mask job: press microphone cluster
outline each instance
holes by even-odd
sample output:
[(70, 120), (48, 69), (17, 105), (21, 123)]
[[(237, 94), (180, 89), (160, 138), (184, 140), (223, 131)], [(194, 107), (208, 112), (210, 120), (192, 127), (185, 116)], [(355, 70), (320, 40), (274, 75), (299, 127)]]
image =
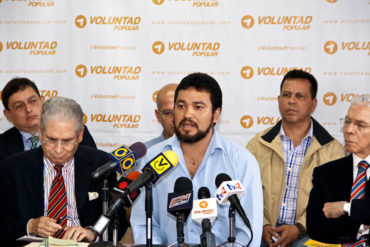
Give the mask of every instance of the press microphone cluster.
[(147, 163), (142, 170), (142, 174), (139, 176), (122, 191), (124, 191), (119, 197), (115, 199), (109, 207), (106, 213), (102, 215), (98, 220), (93, 227), (93, 230), (99, 234), (103, 232), (108, 225), (111, 219), (115, 216), (117, 212), (122, 206), (124, 198), (131, 194), (138, 189), (144, 186), (150, 182), (154, 184), (158, 181), (158, 179), (164, 175), (172, 168), (177, 165), (179, 160), (177, 154), (170, 150), (164, 152), (159, 154)]
[(107, 174), (115, 169), (121, 174), (123, 174), (137, 165), (136, 160), (142, 158), (146, 153), (146, 147), (144, 143), (140, 142), (137, 142), (128, 147), (124, 144), (110, 153), (109, 152), (110, 161), (105, 164), (101, 166), (93, 172), (92, 171), (91, 175), (93, 179), (97, 179)]
[(184, 243), (184, 233), (183, 231), (184, 225), (191, 211), (193, 202), (193, 188), (191, 180), (185, 177), (181, 177), (176, 180), (174, 187), (174, 192), (168, 194), (167, 211), (176, 217), (177, 238), (179, 243)]

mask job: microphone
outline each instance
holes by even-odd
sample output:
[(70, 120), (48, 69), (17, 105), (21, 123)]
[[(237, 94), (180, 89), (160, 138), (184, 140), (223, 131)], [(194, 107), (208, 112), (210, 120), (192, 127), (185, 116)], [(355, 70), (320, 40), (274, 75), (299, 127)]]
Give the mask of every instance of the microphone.
[(200, 239), (201, 247), (216, 247), (216, 243), (215, 236), (211, 231), (211, 224), (215, 219), (217, 215), (217, 207), (215, 198), (210, 198), (210, 193), (208, 187), (201, 187), (198, 191), (198, 200), (194, 201), (193, 204), (192, 219), (196, 221), (202, 225), (202, 234), (200, 235)]
[(174, 187), (174, 193), (168, 193), (167, 211), (176, 217), (177, 236), (180, 243), (184, 243), (184, 235), (183, 228), (186, 221), (190, 213), (192, 208), (193, 198), (192, 184), (191, 180), (185, 177), (179, 177), (176, 181)]
[(106, 213), (101, 216), (95, 224), (93, 230), (99, 234), (103, 232), (108, 225), (110, 221), (121, 207), (123, 203), (121, 198), (124, 198), (138, 189), (145, 185), (151, 181), (153, 184), (162, 176), (167, 172), (173, 167), (177, 165), (179, 160), (177, 154), (170, 150), (168, 150), (159, 154), (146, 164), (142, 170), (143, 172), (137, 179), (130, 184), (124, 189), (124, 193), (113, 201), (109, 207)]
[(240, 203), (238, 196), (240, 196), (245, 190), (239, 180), (231, 180), (230, 176), (224, 173), (219, 173), (216, 178), (215, 183), (218, 188), (216, 191), (216, 197), (219, 204), (225, 204), (229, 201), (231, 204), (236, 210), (241, 217), (248, 228), (251, 229), (251, 226), (249, 220), (246, 215)]
[[(119, 196), (125, 193), (124, 190), (127, 186), (137, 179), (141, 174), (140, 172), (136, 171), (132, 171), (125, 177), (121, 177), (118, 182), (118, 189), (117, 187), (113, 187), (112, 192), (114, 200), (115, 199)], [(138, 189), (131, 193), (130, 195), (123, 198), (121, 198), (125, 201), (123, 202), (124, 206), (129, 207), (132, 205), (132, 204), (140, 194), (140, 190)]]
[(142, 157), (146, 154), (146, 145), (141, 142), (137, 142), (128, 147), (123, 145), (111, 152), (109, 156), (112, 160), (101, 166), (96, 169), (91, 175), (93, 179), (97, 179), (101, 177), (116, 168), (119, 173), (123, 174), (137, 165), (136, 160)]

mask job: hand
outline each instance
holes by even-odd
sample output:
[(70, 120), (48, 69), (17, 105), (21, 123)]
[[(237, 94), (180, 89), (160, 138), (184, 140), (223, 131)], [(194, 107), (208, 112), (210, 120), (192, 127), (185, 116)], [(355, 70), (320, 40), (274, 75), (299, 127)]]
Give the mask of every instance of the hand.
[(79, 242), (81, 241), (92, 242), (95, 240), (96, 236), (96, 235), (91, 229), (87, 229), (79, 226), (72, 226), (70, 227), (66, 227), (65, 229), (65, 233), (63, 237), (63, 239), (71, 239), (75, 240)]
[(336, 202), (329, 202), (324, 204), (323, 211), (326, 218), (338, 218), (345, 214), (344, 209), (343, 211), (343, 206), (345, 203), (345, 201), (340, 201)]
[(365, 231), (366, 229), (370, 229), (370, 225), (364, 225), (364, 227)]
[(280, 233), (280, 237), (278, 241), (271, 245), (274, 247), (278, 246), (285, 247), (289, 246), (295, 242), (299, 238), (300, 232), (297, 226), (293, 225), (284, 225), (280, 226), (275, 228), (275, 229), (277, 233)]
[(40, 217), (35, 219), (31, 219), (28, 224), (28, 231), (30, 235), (35, 235), (46, 238), (50, 236), (52, 236), (60, 229), (62, 229), (62, 226), (56, 223), (56, 220), (45, 216)]
[(274, 227), (270, 225), (266, 225), (264, 226), (263, 227), (263, 231), (262, 235), (263, 239), (268, 246), (271, 247), (272, 247), (271, 237), (273, 236), (277, 238), (279, 238), (279, 234), (275, 231), (275, 227)]

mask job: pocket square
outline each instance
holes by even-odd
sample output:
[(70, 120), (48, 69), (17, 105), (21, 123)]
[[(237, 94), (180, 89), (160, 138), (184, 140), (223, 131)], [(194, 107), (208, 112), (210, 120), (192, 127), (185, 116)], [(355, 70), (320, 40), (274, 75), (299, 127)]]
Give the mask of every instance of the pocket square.
[(99, 196), (100, 195), (96, 192), (88, 192), (89, 201), (97, 199)]

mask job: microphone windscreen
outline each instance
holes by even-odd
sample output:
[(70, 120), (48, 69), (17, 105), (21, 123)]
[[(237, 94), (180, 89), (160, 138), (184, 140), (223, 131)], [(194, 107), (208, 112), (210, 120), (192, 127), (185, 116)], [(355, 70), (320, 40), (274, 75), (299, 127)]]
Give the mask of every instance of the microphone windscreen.
[(133, 151), (135, 158), (135, 159), (139, 159), (143, 157), (146, 153), (146, 147), (144, 143), (140, 142), (137, 142), (128, 147)]
[(226, 181), (230, 181), (232, 180), (229, 175), (228, 175), (224, 173), (221, 173), (217, 175), (215, 182), (217, 189), (221, 184), (222, 182)]
[(198, 199), (205, 199), (210, 198), (210, 192), (208, 188), (206, 187), (201, 187), (198, 191)]
[(170, 162), (173, 166), (176, 166), (178, 164), (179, 160), (178, 156), (177, 155), (174, 151), (170, 150), (166, 150), (168, 151), (163, 152), (163, 154)]
[(192, 183), (191, 180), (185, 177), (179, 177), (176, 181), (174, 187), (174, 192), (176, 193), (181, 192), (192, 191), (193, 189)]

